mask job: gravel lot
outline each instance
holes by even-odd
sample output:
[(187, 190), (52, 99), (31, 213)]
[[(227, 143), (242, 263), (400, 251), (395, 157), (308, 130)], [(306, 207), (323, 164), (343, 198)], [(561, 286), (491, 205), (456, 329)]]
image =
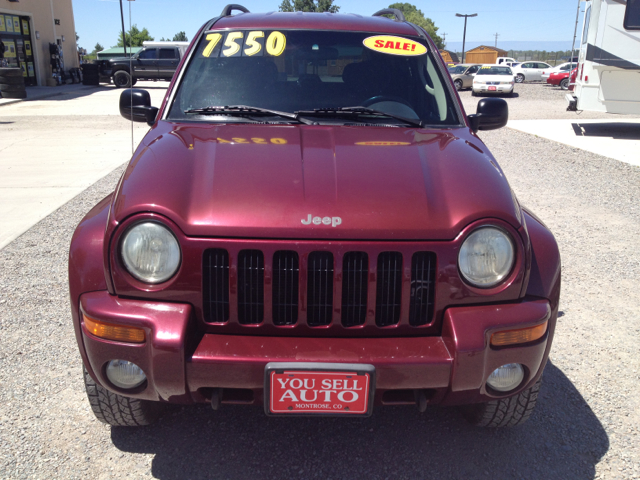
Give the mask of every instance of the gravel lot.
[[(73, 229), (87, 211), (112, 190), (123, 168), (116, 170), (19, 237), (0, 252), (0, 478), (222, 478), (523, 478), (527, 479), (640, 478), (640, 399), (638, 345), (640, 341), (640, 252), (640, 169), (506, 128), (480, 134), (505, 171), (521, 202), (531, 208), (550, 226), (560, 244), (563, 261), (562, 312), (536, 412), (527, 424), (507, 431), (470, 428), (455, 409), (430, 408), (422, 415), (413, 407), (379, 407), (370, 419), (285, 419), (265, 417), (260, 408), (224, 406), (215, 413), (209, 407), (171, 408), (157, 425), (140, 429), (110, 428), (95, 420), (85, 397), (79, 356), (70, 320), (67, 285), (67, 252)], [(516, 85), (518, 97), (508, 99), (512, 118), (575, 118), (575, 113), (564, 112), (564, 92), (544, 85)], [(477, 99), (461, 92), (468, 113), (474, 112)], [(599, 118), (586, 112), (582, 118)]]

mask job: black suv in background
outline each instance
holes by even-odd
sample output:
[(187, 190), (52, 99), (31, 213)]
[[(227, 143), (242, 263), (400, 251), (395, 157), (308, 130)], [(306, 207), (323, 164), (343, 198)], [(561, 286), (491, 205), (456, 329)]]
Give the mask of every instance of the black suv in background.
[(125, 88), (132, 86), (139, 80), (171, 80), (188, 45), (188, 42), (145, 42), (144, 48), (130, 59), (124, 57), (111, 59), (104, 64), (101, 73), (112, 78), (113, 83), (118, 87)]

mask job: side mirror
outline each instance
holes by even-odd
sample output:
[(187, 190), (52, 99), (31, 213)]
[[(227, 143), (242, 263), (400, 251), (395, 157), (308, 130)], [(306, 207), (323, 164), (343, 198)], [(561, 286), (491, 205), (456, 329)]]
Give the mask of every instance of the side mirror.
[(121, 94), (119, 103), (119, 107), (121, 115), (128, 120), (136, 122), (145, 122), (151, 126), (155, 123), (158, 111), (158, 108), (151, 106), (150, 94), (146, 90), (138, 89), (126, 89)]
[(479, 101), (476, 114), (472, 114), (467, 116), (470, 128), (475, 132), (479, 130), (491, 130), (504, 127), (508, 121), (508, 105), (505, 100), (498, 98), (486, 98)]

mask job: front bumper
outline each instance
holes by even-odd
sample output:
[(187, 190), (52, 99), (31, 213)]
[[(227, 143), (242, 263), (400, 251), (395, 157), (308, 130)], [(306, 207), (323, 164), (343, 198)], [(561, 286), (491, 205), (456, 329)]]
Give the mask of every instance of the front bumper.
[[(115, 392), (131, 397), (177, 403), (194, 403), (210, 401), (213, 392), (223, 392), (222, 403), (262, 403), (265, 366), (270, 362), (302, 362), (370, 364), (376, 368), (376, 404), (414, 403), (413, 393), (423, 391), (432, 404), (462, 404), (486, 401), (498, 397), (485, 388), (486, 379), (494, 369), (507, 363), (521, 363), (525, 368), (525, 379), (519, 388), (509, 393), (514, 394), (532, 385), (540, 375), (547, 358), (557, 314), (546, 300), (532, 298), (515, 304), (453, 307), (445, 311), (441, 336), (381, 338), (326, 338), (204, 334), (199, 332), (190, 305), (125, 299), (101, 291), (82, 295), (80, 305), (82, 312), (88, 316), (105, 322), (139, 327), (145, 329), (146, 341), (142, 344), (129, 344), (101, 339), (90, 334), (81, 319), (78, 327), (81, 332), (83, 357), (92, 376), (98, 383)], [(147, 376), (146, 384), (132, 392), (119, 390), (110, 384), (104, 373), (106, 363), (113, 359), (129, 360), (140, 366)], [(490, 335), (496, 331), (533, 326), (548, 320), (548, 331), (538, 342), (498, 349), (489, 346)]]
[[(514, 85), (509, 84), (507, 85), (491, 85), (473, 84), (472, 90), (476, 93), (503, 94), (507, 94), (512, 93), (514, 89)], [(489, 89), (495, 87), (495, 90)]]

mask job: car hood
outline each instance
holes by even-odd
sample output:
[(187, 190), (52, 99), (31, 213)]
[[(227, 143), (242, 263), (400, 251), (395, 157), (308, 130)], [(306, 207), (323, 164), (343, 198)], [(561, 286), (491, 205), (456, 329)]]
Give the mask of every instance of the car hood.
[(117, 223), (136, 213), (153, 212), (169, 217), (187, 236), (209, 236), (298, 239), (369, 239), (442, 240), (455, 238), (464, 226), (480, 218), (500, 218), (519, 228), (520, 211), (502, 171), (484, 145), (468, 128), (432, 130), (388, 127), (283, 125), (176, 123), (160, 121), (147, 135), (132, 158), (114, 197), (111, 220)]

